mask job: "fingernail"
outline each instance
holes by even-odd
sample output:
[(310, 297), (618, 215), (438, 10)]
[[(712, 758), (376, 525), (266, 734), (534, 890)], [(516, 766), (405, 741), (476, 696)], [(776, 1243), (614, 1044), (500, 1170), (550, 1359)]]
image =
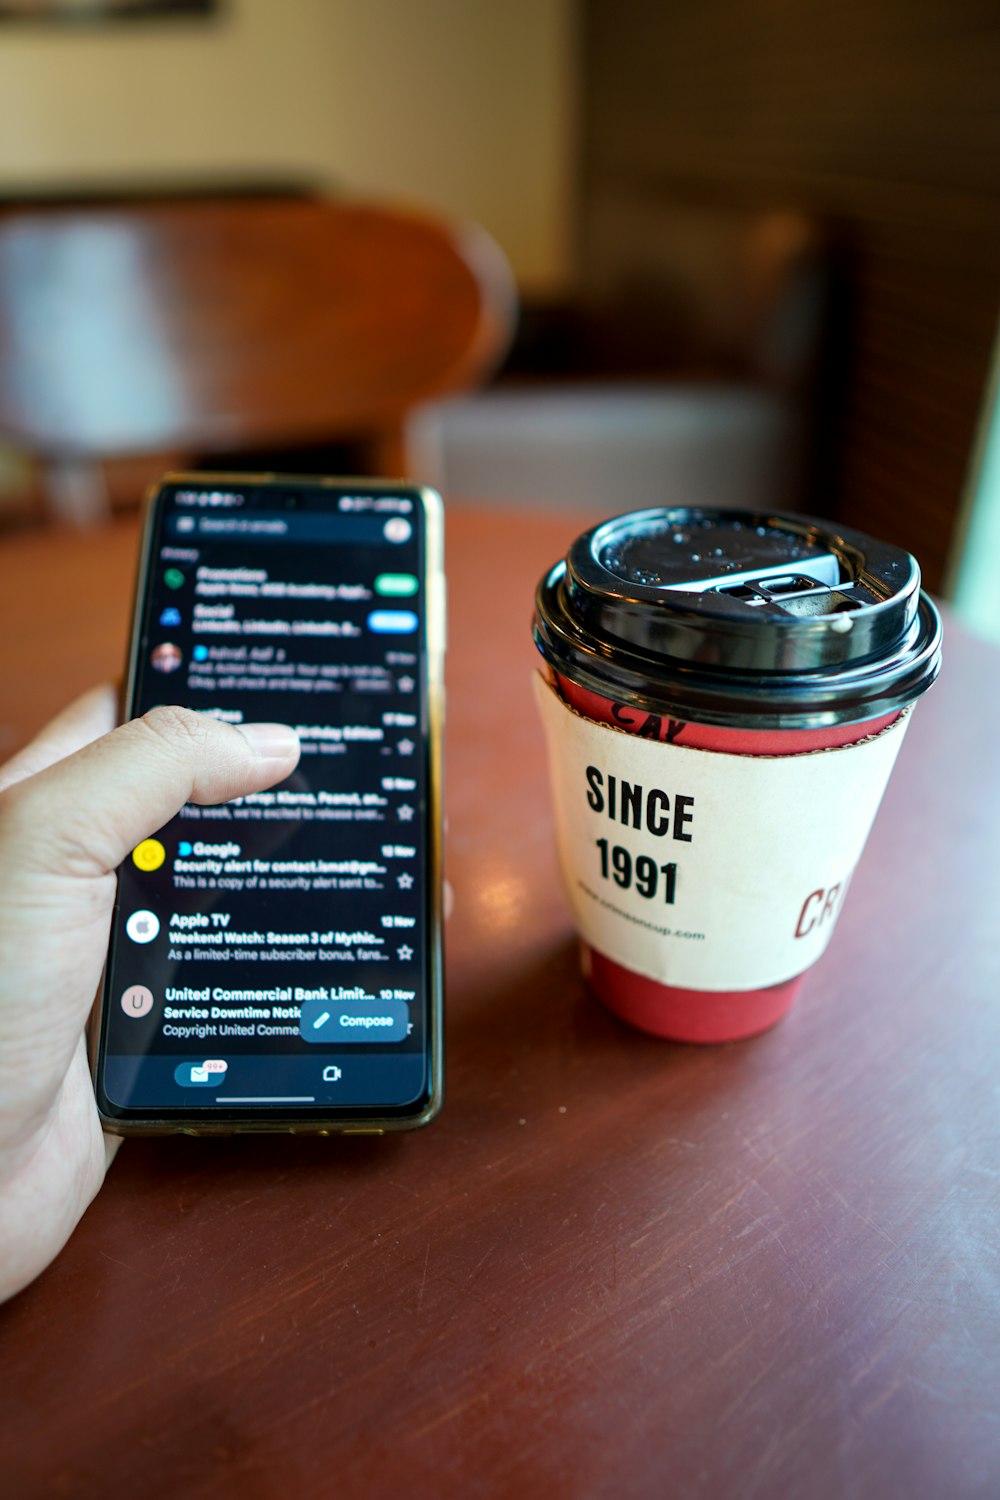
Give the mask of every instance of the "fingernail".
[(298, 752), (299, 742), (297, 734), (290, 726), (276, 723), (253, 723), (234, 726), (247, 741), (258, 759), (266, 761), (285, 761)]

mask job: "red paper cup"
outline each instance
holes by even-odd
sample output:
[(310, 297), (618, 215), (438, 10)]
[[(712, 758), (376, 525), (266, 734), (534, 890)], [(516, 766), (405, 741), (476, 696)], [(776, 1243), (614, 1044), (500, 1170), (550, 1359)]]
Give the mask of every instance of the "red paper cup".
[[(771, 1027), (787, 1013), (796, 997), (805, 974), (774, 985), (752, 990), (707, 991), (669, 986), (630, 970), (592, 948), (585, 941), (581, 943), (581, 968), (591, 988), (606, 1006), (624, 1020), (642, 1030), (676, 1040), (713, 1043), (747, 1038)], [(860, 724), (833, 726), (825, 730), (748, 730), (687, 723), (671, 742), (726, 754), (780, 756), (853, 744), (887, 726), (898, 718), (898, 711)], [(555, 684), (564, 700), (585, 717), (635, 733), (642, 727), (644, 716), (629, 714), (627, 710), (555, 674)]]
[[(590, 721), (663, 743), (665, 760), (675, 745), (710, 752), (722, 756), (787, 758), (859, 744), (887, 729), (935, 678), (940, 662), (940, 623), (932, 603), (919, 591), (919, 569), (907, 553), (807, 518), (709, 510), (672, 509), (631, 513), (586, 532), (539, 585), (534, 639), (547, 665), (546, 677), (570, 710)], [(771, 984), (725, 988), (669, 984), (610, 955), (581, 932), (581, 967), (589, 986), (611, 1011), (640, 1030), (679, 1041), (712, 1043), (746, 1038), (769, 1028), (788, 1013), (806, 970)], [(825, 891), (811, 890), (797, 919), (804, 930), (824, 917)], [(728, 965), (738, 974), (738, 955)]]

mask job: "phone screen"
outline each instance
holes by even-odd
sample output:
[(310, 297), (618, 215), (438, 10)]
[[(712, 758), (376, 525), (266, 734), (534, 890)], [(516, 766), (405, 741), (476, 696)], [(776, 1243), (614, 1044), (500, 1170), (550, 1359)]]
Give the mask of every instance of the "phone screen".
[(295, 725), (303, 747), (298, 769), (278, 786), (217, 807), (185, 806), (170, 823), (137, 846), (121, 869), (103, 995), (95, 1082), (102, 1111), (112, 1121), (240, 1120), (411, 1119), (432, 1107), (436, 1094), (439, 965), (433, 708), (436, 646), (429, 638), (430, 598), (440, 586), (436, 495), (417, 489), (192, 475), (162, 486), (150, 519), (132, 652), (130, 717), (164, 704), (182, 704), (229, 722), (280, 721)]

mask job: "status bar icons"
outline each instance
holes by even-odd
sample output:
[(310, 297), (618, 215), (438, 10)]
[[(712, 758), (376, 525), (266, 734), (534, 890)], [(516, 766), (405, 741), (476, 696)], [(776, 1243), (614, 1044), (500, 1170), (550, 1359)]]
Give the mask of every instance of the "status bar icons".
[(152, 873), (162, 866), (166, 857), (166, 851), (164, 845), (158, 840), (154, 838), (148, 838), (137, 845), (132, 853), (132, 860), (137, 869), (145, 873)]

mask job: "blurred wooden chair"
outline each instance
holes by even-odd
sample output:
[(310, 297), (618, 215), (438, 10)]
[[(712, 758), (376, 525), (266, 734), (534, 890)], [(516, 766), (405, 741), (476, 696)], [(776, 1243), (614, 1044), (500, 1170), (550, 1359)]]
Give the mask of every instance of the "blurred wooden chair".
[(231, 199), (0, 212), (0, 437), (42, 462), (49, 511), (84, 525), (108, 512), (102, 461), (163, 453), (203, 456), (306, 447), (347, 438), (360, 449), (365, 472), (394, 476), (405, 472), (404, 417), (418, 403), (477, 385), (506, 351), (516, 305), (510, 273), (500, 251), (484, 232), (381, 206), (348, 201)]

